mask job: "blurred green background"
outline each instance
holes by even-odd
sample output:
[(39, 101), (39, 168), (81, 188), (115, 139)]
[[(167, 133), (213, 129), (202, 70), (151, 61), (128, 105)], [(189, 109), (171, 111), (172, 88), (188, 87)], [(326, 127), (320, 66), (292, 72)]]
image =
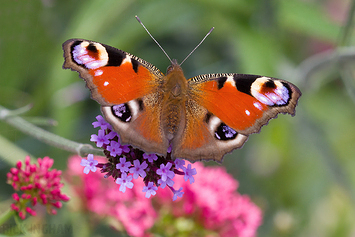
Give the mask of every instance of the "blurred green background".
[[(89, 39), (110, 45), (131, 53), (148, 61), (165, 72), (169, 61), (133, 17), (138, 16), (171, 57), (181, 61), (214, 25), (215, 30), (182, 67), (187, 78), (204, 73), (234, 72), (263, 75), (285, 79), (299, 86), (303, 94), (299, 102), (295, 117), (281, 115), (261, 129), (261, 133), (252, 135), (242, 149), (237, 150), (225, 157), (222, 165), (240, 182), (239, 192), (248, 195), (262, 208), (264, 215), (263, 225), (258, 229), (258, 236), (355, 236), (355, 103), (354, 61), (355, 55), (353, 33), (354, 29), (353, 10), (354, 0), (202, 0), (191, 1), (159, 0), (155, 1), (111, 0), (104, 1), (86, 0), (34, 0), (30, 1), (0, 0), (0, 105), (13, 110), (33, 103), (33, 108), (22, 116), (30, 121), (39, 122), (46, 118), (54, 119), (58, 125), (43, 127), (56, 134), (75, 141), (89, 143), (90, 135), (97, 131), (90, 126), (100, 112), (100, 106), (89, 97), (84, 81), (79, 78), (77, 73), (62, 69), (63, 60), (61, 44), (69, 38)], [(0, 159), (0, 213), (9, 203), (12, 188), (4, 182), (10, 166), (8, 159), (15, 161), (24, 159), (23, 152), (38, 157), (49, 156), (55, 159), (55, 167), (64, 170), (70, 153), (45, 144), (0, 121), (0, 157), (6, 159)], [(73, 214), (69, 212), (47, 218), (59, 221)], [(317, 57), (308, 58), (319, 53), (324, 53)], [(211, 161), (208, 165), (217, 165)]]

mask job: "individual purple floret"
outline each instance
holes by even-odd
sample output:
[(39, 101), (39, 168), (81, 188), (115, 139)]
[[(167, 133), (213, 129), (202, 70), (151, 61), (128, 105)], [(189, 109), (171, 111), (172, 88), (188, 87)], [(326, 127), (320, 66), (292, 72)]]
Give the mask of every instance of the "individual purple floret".
[(127, 175), (127, 173), (122, 173), (121, 178), (117, 178), (116, 181), (116, 183), (120, 185), (119, 191), (120, 191), (124, 193), (126, 191), (126, 187), (130, 189), (134, 188), (133, 187), (133, 183), (131, 181), (133, 177), (131, 175)]
[(95, 118), (98, 120), (92, 123), (92, 124), (94, 128), (98, 127), (102, 127), (100, 128), (104, 130), (108, 129), (112, 130), (112, 128), (110, 124), (106, 122), (104, 118), (100, 115), (99, 115)]
[(194, 179), (193, 175), (196, 175), (197, 173), (195, 168), (192, 169), (191, 166), (191, 164), (188, 164), (188, 166), (185, 171), (184, 181), (185, 179), (185, 181), (189, 180), (191, 185), (193, 182), (194, 184)]
[(157, 188), (158, 189), (156, 186), (155, 187), (153, 182), (149, 182), (147, 186), (143, 187), (143, 190), (141, 191), (145, 192), (146, 192), (146, 193), (145, 197), (148, 198), (150, 198), (151, 194), (153, 197), (156, 193)]
[(98, 163), (98, 161), (96, 160), (94, 160), (94, 158), (93, 154), (89, 154), (87, 157), (87, 159), (82, 159), (80, 164), (81, 166), (85, 166), (84, 171), (82, 171), (86, 174), (88, 174), (90, 171), (95, 172), (96, 172), (97, 168), (96, 166)]

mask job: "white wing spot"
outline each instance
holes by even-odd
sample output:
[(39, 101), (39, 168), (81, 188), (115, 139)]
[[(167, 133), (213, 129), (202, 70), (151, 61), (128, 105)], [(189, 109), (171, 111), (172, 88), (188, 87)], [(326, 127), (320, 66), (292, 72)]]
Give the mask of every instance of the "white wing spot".
[(128, 63), (126, 62), (132, 63), (131, 60), (131, 59), (127, 54), (126, 56), (122, 62), (121, 64), (123, 64)]
[(233, 78), (233, 76), (228, 76), (226, 82), (226, 83), (230, 83), (233, 87), (236, 87), (235, 82)]
[(256, 102), (253, 103), (253, 104), (257, 109), (262, 110), (262, 107), (260, 103)]
[(103, 71), (101, 70), (96, 70), (95, 72), (95, 76), (99, 76), (103, 74)]
[(248, 115), (250, 115), (250, 111), (249, 110), (245, 110), (246, 115), (250, 116)]
[(109, 82), (105, 81), (104, 83), (104, 87), (105, 86), (109, 85)]

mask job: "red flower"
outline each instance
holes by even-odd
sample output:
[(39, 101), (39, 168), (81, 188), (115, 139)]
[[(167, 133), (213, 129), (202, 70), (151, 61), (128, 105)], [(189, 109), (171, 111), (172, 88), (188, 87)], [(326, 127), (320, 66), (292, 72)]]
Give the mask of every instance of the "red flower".
[(54, 169), (49, 170), (53, 164), (53, 160), (48, 157), (41, 158), (37, 158), (38, 164), (30, 164), (30, 158), (28, 155), (25, 159), (25, 163), (24, 168), (21, 161), (17, 161), (16, 168), (11, 168), (9, 173), (7, 173), (7, 183), (13, 186), (16, 191), (22, 192), (21, 197), (17, 192), (12, 195), (15, 203), (11, 205), (12, 210), (17, 211), (21, 219), (25, 219), (26, 215), (26, 212), (35, 217), (36, 212), (27, 205), (35, 206), (39, 203), (45, 205), (49, 214), (56, 214), (56, 210), (53, 208), (61, 208), (62, 205), (60, 201), (68, 201), (69, 197), (61, 193), (61, 188), (64, 183), (60, 183), (62, 171)]

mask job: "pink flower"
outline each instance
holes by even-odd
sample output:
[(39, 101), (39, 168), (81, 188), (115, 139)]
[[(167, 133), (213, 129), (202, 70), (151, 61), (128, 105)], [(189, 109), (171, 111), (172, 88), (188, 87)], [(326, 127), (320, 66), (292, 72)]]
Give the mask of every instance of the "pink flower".
[(11, 168), (9, 173), (7, 173), (7, 183), (13, 186), (14, 190), (23, 192), (20, 197), (16, 192), (12, 196), (15, 202), (11, 207), (14, 211), (18, 212), (20, 218), (24, 219), (26, 216), (26, 212), (33, 216), (37, 215), (35, 211), (26, 205), (31, 203), (33, 207), (38, 203), (45, 205), (49, 214), (56, 214), (54, 207), (59, 209), (62, 205), (60, 201), (68, 201), (69, 197), (61, 193), (61, 189), (64, 183), (60, 183), (61, 179), (61, 171), (54, 169), (50, 170), (53, 164), (53, 160), (48, 157), (41, 158), (37, 158), (38, 164), (30, 164), (30, 158), (28, 155), (25, 159), (25, 165), (20, 161), (16, 164), (16, 168)]
[[(117, 184), (111, 176), (104, 178), (104, 174), (98, 172), (86, 174), (82, 173), (82, 167), (78, 166), (78, 162), (82, 159), (78, 156), (74, 156), (69, 159), (68, 164), (68, 169), (65, 176), (73, 189), (73, 190), (79, 197), (83, 206), (81, 208), (89, 211), (103, 217), (109, 217), (114, 218), (122, 224), (129, 235), (141, 237), (146, 236), (147, 231), (153, 226), (157, 217), (157, 214), (153, 207), (150, 199), (147, 199), (142, 191), (144, 183), (140, 177), (137, 179), (132, 179), (126, 183), (128, 188), (123, 194), (120, 190), (121, 186)], [(95, 159), (100, 163), (104, 163), (107, 159), (103, 157), (95, 157)], [(134, 187), (130, 190), (131, 182)], [(132, 177), (132, 175), (128, 175), (127, 177)]]
[[(69, 159), (68, 180), (75, 189), (75, 193), (81, 197), (83, 208), (103, 217), (109, 217), (114, 218), (121, 223), (130, 236), (148, 236), (152, 234), (164, 236), (167, 225), (175, 236), (186, 235), (205, 236), (209, 235), (227, 237), (231, 236), (248, 237), (256, 236), (257, 228), (261, 225), (262, 217), (261, 210), (246, 195), (242, 195), (237, 192), (238, 182), (221, 167), (205, 167), (199, 162), (194, 163), (196, 173), (194, 183), (184, 182), (184, 175), (175, 175), (174, 180), (178, 189), (168, 186), (164, 189), (159, 189), (150, 182), (144, 184), (141, 177), (129, 180), (134, 184), (134, 189), (126, 189), (124, 194), (119, 190), (120, 186), (116, 184), (111, 176), (104, 180), (102, 173), (90, 173), (86, 175), (82, 173), (82, 169), (76, 167), (81, 157), (73, 157)], [(183, 218), (197, 226), (202, 226), (197, 234), (193, 228), (188, 234), (175, 227), (176, 218)], [(150, 199), (145, 198), (145, 194), (149, 192)], [(106, 158), (94, 158), (100, 162)], [(187, 170), (190, 163), (187, 162)], [(142, 192), (144, 187), (146, 193)], [(155, 196), (150, 196), (156, 192)], [(177, 199), (173, 203), (172, 199)]]
[(255, 204), (251, 202), (249, 197), (238, 193), (237, 194), (238, 182), (227, 173), (223, 167), (205, 167), (199, 162), (195, 162), (194, 166), (197, 172), (194, 183), (192, 184), (185, 182), (183, 176), (177, 176), (175, 179), (176, 184), (182, 186), (185, 194), (172, 205), (170, 198), (172, 194), (164, 189), (157, 193), (155, 198), (164, 203), (164, 207), (176, 216), (183, 216), (186, 218), (193, 218), (197, 222), (201, 222), (206, 229), (214, 231), (223, 237), (235, 236), (244, 237), (249, 237), (256, 236), (256, 230), (261, 225), (262, 217), (261, 210)]

